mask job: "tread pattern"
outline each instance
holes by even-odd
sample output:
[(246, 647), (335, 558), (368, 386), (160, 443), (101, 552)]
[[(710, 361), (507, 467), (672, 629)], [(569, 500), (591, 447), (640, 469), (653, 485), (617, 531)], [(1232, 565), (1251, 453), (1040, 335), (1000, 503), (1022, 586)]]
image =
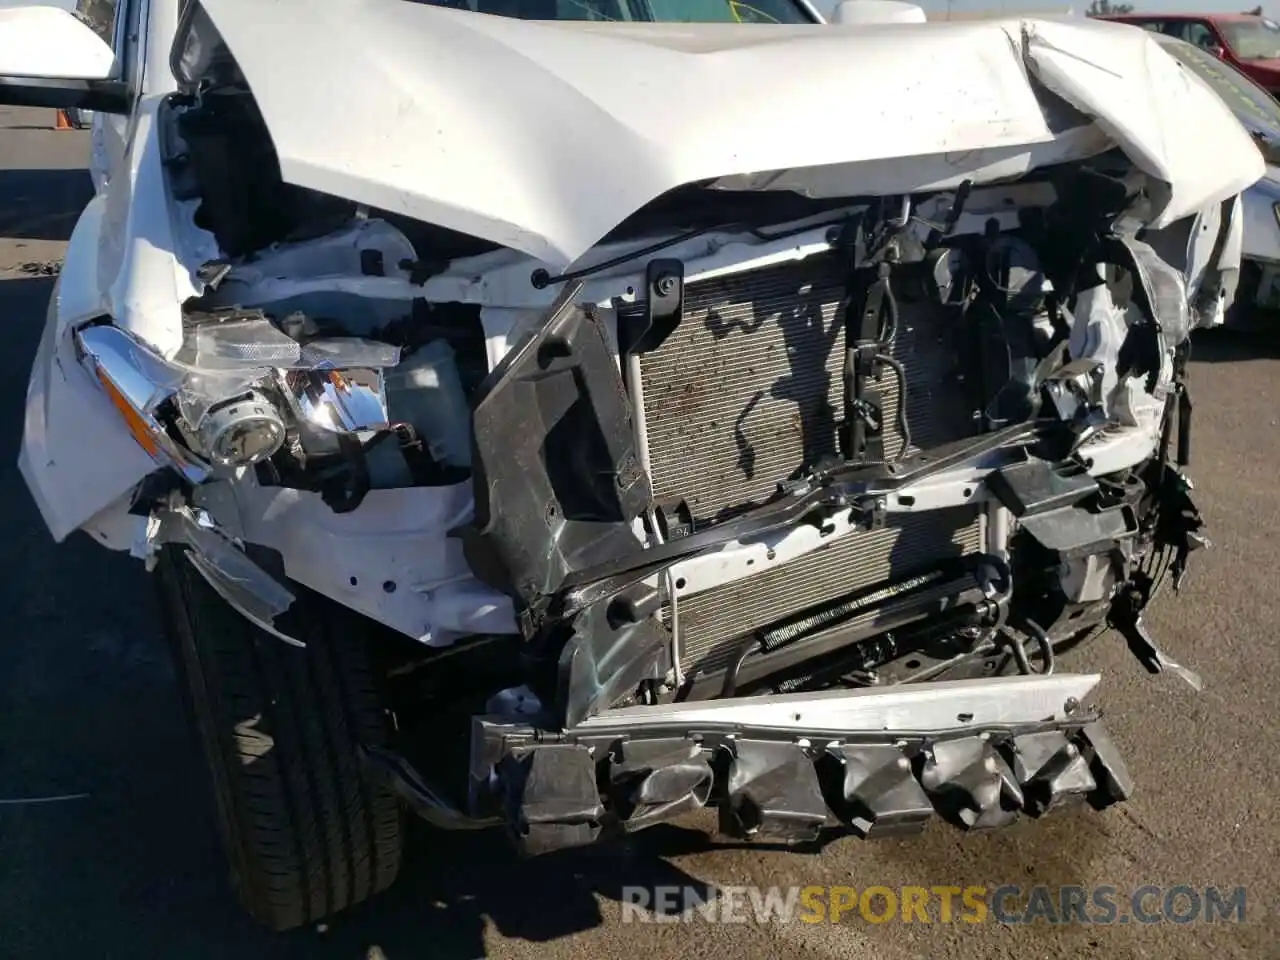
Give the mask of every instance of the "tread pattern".
[(176, 547), (166, 547), (157, 569), (161, 597), (188, 705), (213, 778), (220, 827), (237, 893), (251, 915), (274, 931), (310, 924), (362, 901), (391, 885), (398, 872), (401, 854), (401, 811), (395, 796), (362, 777), (355, 744), (385, 744), (388, 725), (364, 648), (359, 617), (334, 603), (294, 584), (297, 635), (308, 644), (305, 650), (289, 646), (256, 628), (222, 601)]

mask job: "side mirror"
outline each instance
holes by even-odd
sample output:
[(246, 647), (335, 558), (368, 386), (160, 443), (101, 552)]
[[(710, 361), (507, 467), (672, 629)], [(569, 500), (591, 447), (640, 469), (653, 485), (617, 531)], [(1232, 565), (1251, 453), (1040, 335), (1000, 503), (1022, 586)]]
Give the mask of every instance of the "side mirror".
[(925, 23), (927, 19), (924, 9), (916, 4), (894, 0), (841, 0), (834, 9), (831, 22), (838, 25), (857, 24), (914, 23)]
[(71, 107), (108, 112), (124, 112), (129, 106), (124, 84), (115, 79), (115, 57), (111, 47), (89, 27), (66, 10), (54, 7), (0, 7), (0, 104), (63, 108)]
[(89, 27), (65, 9), (35, 6), (0, 9), (0, 75), (15, 75), (46, 78), (107, 79), (112, 73), (114, 58), (111, 48)]

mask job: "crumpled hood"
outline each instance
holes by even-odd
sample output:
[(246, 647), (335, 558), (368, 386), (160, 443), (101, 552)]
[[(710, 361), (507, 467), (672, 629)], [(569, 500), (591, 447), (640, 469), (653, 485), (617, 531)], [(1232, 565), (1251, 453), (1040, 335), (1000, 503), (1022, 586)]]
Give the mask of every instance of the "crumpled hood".
[[(404, 214), (523, 251), (558, 268), (574, 261), (629, 215), (668, 190), (697, 180), (838, 195), (905, 193), (1018, 175), (1031, 167), (1089, 155), (1117, 144), (1144, 170), (1170, 186), (1152, 223), (1160, 227), (1242, 190), (1263, 175), (1262, 161), (1247, 135), (1222, 102), (1138, 29), (1111, 23), (1021, 20), (864, 26), (722, 24), (575, 23), (523, 21), (391, 0), (201, 0), (252, 87), (289, 182)], [(1054, 91), (1089, 118), (1047, 116), (1036, 86)]]

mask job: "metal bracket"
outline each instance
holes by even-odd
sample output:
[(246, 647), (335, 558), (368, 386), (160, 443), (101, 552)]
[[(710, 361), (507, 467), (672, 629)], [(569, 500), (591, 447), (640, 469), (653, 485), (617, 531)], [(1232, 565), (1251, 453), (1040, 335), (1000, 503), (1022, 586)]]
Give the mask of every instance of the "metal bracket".
[[(849, 305), (844, 316), (846, 352), (843, 372), (844, 390), (844, 420), (839, 429), (841, 453), (846, 461), (880, 461), (884, 460), (883, 439), (883, 418), (879, 392), (873, 385), (879, 361), (882, 312), (886, 309), (893, 310), (893, 292), (890, 285), (891, 265), (887, 258), (872, 266), (858, 267), (853, 282)], [(867, 270), (874, 270), (875, 277), (864, 287)]]
[(643, 314), (627, 313), (628, 322), (619, 329), (620, 348), (622, 355), (641, 354), (655, 350), (679, 325), (682, 319), (684, 296), (684, 262), (673, 257), (650, 260), (647, 265)]
[(875, 530), (883, 528), (887, 521), (887, 500), (881, 496), (870, 501), (863, 509), (863, 520), (867, 530)]

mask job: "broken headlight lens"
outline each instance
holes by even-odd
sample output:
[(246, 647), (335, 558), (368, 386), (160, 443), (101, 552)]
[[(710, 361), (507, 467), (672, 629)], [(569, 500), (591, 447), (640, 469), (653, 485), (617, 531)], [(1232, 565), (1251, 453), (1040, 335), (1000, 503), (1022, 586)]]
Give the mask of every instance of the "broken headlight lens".
[(270, 456), (284, 443), (285, 421), (268, 398), (256, 390), (256, 382), (272, 371), (208, 374), (165, 361), (126, 332), (106, 323), (83, 328), (74, 334), (78, 356), (99, 383), (135, 441), (159, 464), (175, 468), (194, 484), (207, 480), (211, 463), (232, 466), (249, 465)]
[(388, 420), (382, 369), (399, 363), (401, 349), (391, 344), (351, 337), (291, 338), (260, 313), (228, 313), (188, 326), (184, 344), (172, 362), (164, 360), (124, 330), (106, 323), (84, 327), (75, 334), (78, 354), (120, 414), (133, 439), (158, 463), (176, 468), (194, 484), (207, 479), (211, 463), (228, 467), (250, 466), (270, 457), (284, 445), (290, 416), (338, 433), (385, 427)]
[(285, 332), (258, 310), (208, 314), (189, 326), (176, 360), (201, 372), (234, 372), (257, 371), (261, 376), (275, 369), (296, 370), (322, 370), (344, 368), (381, 368), (395, 366), (400, 361), (400, 348), (394, 345), (358, 337), (334, 336), (311, 336), (302, 320), (287, 316), (281, 324), (287, 328), (297, 327), (297, 337)]

